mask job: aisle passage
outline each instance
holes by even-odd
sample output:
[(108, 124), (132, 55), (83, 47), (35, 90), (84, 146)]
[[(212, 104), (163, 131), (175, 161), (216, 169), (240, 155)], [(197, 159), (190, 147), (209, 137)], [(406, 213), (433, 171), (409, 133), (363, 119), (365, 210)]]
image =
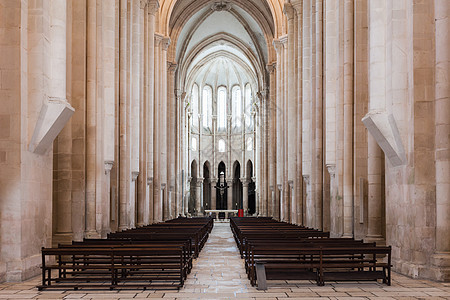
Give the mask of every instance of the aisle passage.
[(39, 282), (39, 276), (22, 283), (10, 283), (0, 284), (0, 299), (134, 299), (138, 298), (187, 299), (228, 299), (232, 298), (247, 299), (329, 299), (347, 299), (352, 296), (356, 299), (381, 299), (385, 300), (406, 299), (428, 299), (439, 300), (450, 299), (450, 283), (441, 283), (424, 280), (413, 279), (394, 273), (392, 286), (370, 282), (328, 283), (324, 286), (320, 287), (308, 281), (270, 281), (268, 291), (258, 291), (250, 285), (230, 228), (229, 223), (215, 223), (209, 238), (198, 259), (194, 260), (194, 266), (185, 283), (184, 287), (178, 291), (160, 290), (132, 290), (128, 289), (118, 290), (64, 290), (38, 291), (35, 287)]

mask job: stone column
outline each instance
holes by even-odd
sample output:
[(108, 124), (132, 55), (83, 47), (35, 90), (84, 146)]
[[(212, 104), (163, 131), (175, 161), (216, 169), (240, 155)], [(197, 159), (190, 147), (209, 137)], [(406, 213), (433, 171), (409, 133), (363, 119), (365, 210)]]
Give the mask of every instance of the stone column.
[(450, 178), (450, 90), (449, 86), (450, 70), (450, 23), (449, 19), (450, 11), (450, 5), (449, 1), (443, 0), (435, 0), (436, 37), (436, 60), (435, 115), (436, 136), (435, 137), (436, 146), (435, 150), (436, 164), (436, 254), (433, 256), (434, 262), (441, 270), (439, 275), (440, 279), (450, 278), (448, 266), (450, 266)]
[(123, 230), (127, 228), (127, 201), (128, 179), (128, 164), (127, 155), (128, 151), (127, 142), (127, 109), (126, 109), (128, 101), (127, 86), (127, 13), (127, 0), (120, 0), (120, 21), (119, 62), (120, 72), (119, 95), (120, 108), (119, 113), (119, 117), (120, 121), (119, 126), (119, 150), (120, 154), (119, 165), (119, 230)]
[[(283, 108), (284, 100), (284, 91), (283, 87), (284, 79), (284, 44), (279, 40), (274, 40), (273, 45), (277, 53), (277, 71), (276, 75), (277, 77), (276, 82), (277, 80), (276, 88), (277, 86), (276, 106), (275, 110), (276, 118), (276, 163), (276, 182), (278, 186), (280, 185), (282, 186), (284, 182), (284, 169), (285, 171), (284, 162), (284, 144), (283, 139), (284, 133), (283, 129), (285, 115), (284, 114), (285, 112)], [(284, 198), (280, 192), (277, 202), (280, 209), (279, 211), (281, 220), (284, 220), (284, 213), (285, 211), (283, 207), (284, 203)], [(281, 192), (284, 189), (280, 188)]]
[(243, 204), (244, 216), (247, 216), (248, 214), (248, 190), (249, 180), (248, 180), (244, 178), (239, 179), (241, 180), (243, 187)]
[(268, 117), (268, 133), (269, 131), (268, 140), (268, 179), (269, 191), (268, 216), (272, 216), (275, 217), (275, 200), (273, 191), (276, 184), (276, 137), (275, 133), (276, 119), (276, 103), (275, 105), (276, 97), (276, 61), (268, 65), (268, 69), (270, 76), (270, 86), (267, 111)]
[(296, 216), (297, 224), (304, 224), (302, 213), (303, 209), (303, 183), (302, 178), (303, 168), (302, 155), (303, 151), (302, 147), (303, 129), (302, 106), (303, 96), (302, 98), (303, 90), (303, 20), (303, 1), (291, 1), (296, 11), (296, 16), (297, 20), (296, 25), (298, 26), (297, 33), (297, 54), (298, 58), (297, 65), (297, 79), (297, 109), (296, 113), (297, 125), (297, 149), (296, 182), (296, 206), (297, 206), (296, 210), (297, 214)]
[(229, 210), (233, 209), (233, 193), (232, 189), (233, 179), (227, 179), (227, 187), (228, 185), (227, 194), (227, 209)]
[(212, 180), (211, 178), (211, 208), (209, 209), (214, 210), (216, 209), (216, 189), (215, 187), (217, 183), (217, 179), (213, 178)]
[(353, 83), (354, 85), (353, 76), (353, 49), (354, 45), (353, 41), (354, 31), (354, 0), (345, 0), (344, 5), (344, 176), (343, 180), (344, 186), (343, 196), (344, 204), (344, 226), (343, 237), (353, 237)]
[(137, 180), (139, 173), (140, 172), (133, 171), (131, 175), (131, 186), (130, 191), (131, 189), (130, 198), (130, 202), (128, 206), (129, 209), (128, 214), (128, 220), (129, 218), (128, 226), (132, 228), (136, 226), (137, 206)]
[(368, 134), (368, 229), (367, 240), (372, 241), (383, 240), (381, 219), (382, 215), (382, 184), (381, 180), (383, 171), (381, 162), (384, 154), (371, 134)]
[(201, 178), (197, 178), (196, 183), (196, 194), (195, 211), (197, 216), (201, 216), (202, 215), (201, 198), (201, 193), (203, 181), (205, 179)]
[[(57, 145), (54, 149), (54, 154), (57, 160), (57, 172), (54, 181), (54, 192), (56, 192), (56, 215), (57, 219), (56, 226), (56, 232), (53, 238), (53, 244), (64, 243), (70, 243), (72, 240), (72, 163), (71, 157), (72, 147), (72, 140), (71, 121), (69, 121), (60, 133), (55, 141)], [(51, 47), (51, 70), (50, 93), (50, 100), (66, 102), (66, 64), (67, 60), (66, 55), (67, 5), (65, 0), (51, 0), (51, 25), (50, 29)]]
[(148, 62), (148, 54), (146, 50), (148, 47), (148, 28), (146, 20), (147, 20), (147, 4), (148, 0), (140, 0), (140, 8), (139, 15), (141, 32), (140, 37), (140, 73), (141, 77), (140, 80), (141, 89), (140, 87), (139, 116), (139, 165), (140, 175), (138, 178), (137, 201), (137, 218), (136, 222), (137, 226), (142, 226), (148, 218), (148, 211), (146, 208), (148, 203), (147, 182), (148, 172), (147, 168), (148, 150), (147, 151), (148, 143), (148, 102), (146, 98), (148, 90), (148, 70), (147, 66)]
[(86, 76), (87, 80), (86, 111), (86, 221), (85, 236), (89, 238), (99, 237), (99, 233), (96, 230), (96, 174), (97, 134), (96, 128), (97, 126), (97, 76), (97, 5), (96, 0), (87, 0), (87, 6), (87, 72)]
[[(167, 184), (168, 188), (170, 184), (169, 182), (167, 165), (168, 158), (168, 140), (169, 132), (167, 118), (168, 107), (167, 94), (168, 96), (167, 89), (168, 72), (167, 65), (167, 50), (170, 44), (170, 38), (166, 37), (163, 37), (161, 43), (160, 72), (160, 95), (159, 93), (160, 101), (160, 130), (160, 160), (159, 162), (160, 166), (160, 170), (161, 182)], [(163, 205), (166, 210), (162, 212), (164, 217), (168, 216), (168, 206), (167, 188), (166, 193), (164, 198), (166, 202)]]
[(161, 210), (162, 208), (162, 203), (160, 203), (161, 198), (160, 193), (161, 180), (160, 175), (160, 140), (161, 134), (160, 129), (161, 127), (159, 123), (161, 118), (160, 111), (160, 90), (159, 85), (161, 78), (160, 71), (160, 52), (162, 36), (159, 34), (154, 34), (154, 79), (154, 124), (153, 133), (154, 137), (153, 148), (153, 158), (154, 188), (154, 221), (157, 222), (161, 220), (162, 216)]
[[(286, 126), (287, 134), (286, 133), (288, 146), (287, 149), (288, 171), (288, 181), (291, 181), (294, 191), (297, 183), (297, 110), (297, 83), (295, 79), (295, 70), (296, 68), (294, 52), (295, 46), (297, 39), (295, 35), (295, 20), (296, 14), (295, 10), (290, 3), (284, 3), (284, 12), (288, 19), (288, 48), (287, 55), (288, 53), (287, 64), (288, 81), (287, 94), (287, 128)], [(288, 205), (290, 205), (290, 219), (293, 224), (297, 223), (297, 208), (295, 196), (295, 192), (293, 192), (289, 198)]]
[(155, 15), (159, 7), (159, 4), (157, 0), (150, 0), (148, 3), (148, 66), (148, 101), (147, 125), (148, 127), (148, 143), (147, 147), (148, 151), (147, 158), (147, 172), (151, 180), (149, 184), (149, 218), (148, 223), (154, 223), (154, 204), (160, 198), (155, 197), (154, 178), (155, 174), (154, 169), (155, 165), (154, 154), (155, 133), (154, 131), (155, 109), (156, 106), (154, 97), (155, 95)]
[[(172, 191), (172, 197), (168, 197), (169, 202), (176, 200), (175, 191), (175, 164), (176, 158), (175, 154), (177, 151), (175, 146), (176, 132), (176, 125), (177, 111), (176, 109), (177, 105), (175, 97), (175, 75), (177, 64), (172, 62), (167, 62), (168, 74), (167, 78), (168, 82), (167, 95), (167, 131), (168, 129), (167, 138), (167, 164), (168, 176), (167, 180), (170, 188), (169, 191)], [(169, 208), (168, 215), (173, 217), (175, 214), (175, 210), (176, 206), (174, 201), (174, 203), (168, 203)]]

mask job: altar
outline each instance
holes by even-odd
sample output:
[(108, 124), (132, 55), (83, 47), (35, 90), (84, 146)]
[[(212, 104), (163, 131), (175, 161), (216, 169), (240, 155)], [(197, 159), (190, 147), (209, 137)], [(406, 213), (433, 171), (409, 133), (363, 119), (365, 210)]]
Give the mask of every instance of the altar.
[(225, 219), (228, 219), (228, 214), (231, 213), (235, 213), (237, 216), (238, 210), (205, 210), (205, 214), (210, 215), (212, 213), (216, 213), (216, 218), (214, 219), (218, 220), (219, 211), (220, 212), (224, 212), (225, 214)]

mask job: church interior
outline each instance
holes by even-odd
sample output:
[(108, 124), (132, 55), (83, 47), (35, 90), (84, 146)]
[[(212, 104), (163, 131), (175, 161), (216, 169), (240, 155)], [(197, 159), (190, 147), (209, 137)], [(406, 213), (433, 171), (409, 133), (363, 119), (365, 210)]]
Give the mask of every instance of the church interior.
[(25, 281), (40, 274), (42, 262), (41, 248), (90, 239), (106, 238), (110, 233), (175, 219), (214, 216), (225, 210), (228, 216), (264, 217), (329, 233), (330, 238), (351, 238), (392, 247), (392, 270), (403, 277), (449, 283), (450, 277), (450, 0), (17, 0), (0, 0), (0, 283)]

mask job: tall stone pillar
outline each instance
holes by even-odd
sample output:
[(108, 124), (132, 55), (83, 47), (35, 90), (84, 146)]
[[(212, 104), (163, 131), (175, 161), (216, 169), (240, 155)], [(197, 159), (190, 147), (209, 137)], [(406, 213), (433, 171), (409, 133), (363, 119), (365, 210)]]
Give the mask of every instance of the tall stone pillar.
[(233, 209), (233, 190), (232, 192), (233, 179), (227, 179), (227, 187), (228, 185), (227, 194), (227, 209), (229, 210)]
[(435, 137), (436, 146), (435, 150), (436, 166), (436, 253), (433, 257), (434, 263), (440, 269), (438, 277), (439, 280), (449, 280), (450, 276), (449, 268), (450, 264), (450, 177), (450, 92), (449, 84), (450, 72), (450, 22), (449, 18), (450, 12), (450, 5), (449, 1), (443, 0), (435, 0), (436, 38), (436, 60), (435, 115), (436, 136)]
[(147, 14), (147, 4), (148, 0), (140, 0), (140, 7), (139, 17), (140, 21), (140, 68), (141, 76), (140, 81), (141, 89), (140, 87), (139, 116), (139, 166), (140, 176), (138, 176), (137, 203), (137, 217), (136, 222), (137, 226), (143, 226), (148, 218), (148, 211), (146, 208), (148, 204), (148, 193), (147, 184), (148, 172), (147, 165), (148, 153), (147, 149), (148, 145), (148, 103), (147, 99), (148, 87), (148, 70), (147, 66), (148, 62), (148, 52), (144, 49), (148, 49), (148, 27), (146, 21), (148, 19)]
[(353, 237), (353, 87), (354, 83), (353, 78), (353, 49), (354, 45), (353, 41), (354, 33), (354, 0), (345, 0), (344, 5), (344, 176), (343, 180), (344, 186), (343, 196), (344, 204), (344, 226), (343, 237)]
[(285, 66), (284, 62), (285, 50), (284, 52), (285, 44), (280, 40), (274, 40), (273, 45), (277, 53), (277, 68), (276, 79), (277, 83), (276, 85), (277, 89), (276, 104), (276, 143), (276, 180), (277, 186), (281, 186), (279, 195), (277, 198), (277, 206), (281, 208), (279, 212), (281, 220), (285, 221), (285, 211), (284, 206), (285, 197), (282, 197), (284, 180), (284, 172), (285, 168), (284, 163), (285, 156), (284, 155), (284, 120), (286, 116), (284, 109), (284, 78)]
[(129, 187), (128, 186), (128, 165), (129, 163), (127, 157), (128, 150), (127, 143), (127, 104), (129, 100), (127, 90), (127, 43), (127, 0), (121, 0), (119, 10), (120, 20), (119, 63), (120, 72), (119, 95), (119, 120), (120, 118), (119, 127), (119, 153), (120, 151), (119, 167), (119, 230), (123, 230), (127, 228), (127, 196)]
[(217, 183), (217, 179), (213, 178), (211, 180), (210, 186), (211, 184), (211, 210), (215, 210), (216, 208), (216, 189), (215, 187)]
[(159, 8), (159, 4), (157, 0), (149, 0), (148, 3), (148, 50), (148, 82), (147, 95), (148, 103), (147, 124), (148, 128), (147, 163), (147, 172), (150, 179), (149, 182), (149, 216), (148, 223), (154, 223), (154, 204), (159, 198), (155, 197), (154, 186), (154, 169), (155, 165), (154, 156), (154, 149), (155, 137), (154, 126), (156, 109), (155, 100), (155, 47), (155, 15)]
[(164, 196), (165, 203), (162, 206), (166, 209), (162, 212), (165, 219), (169, 215), (168, 206), (169, 208), (167, 192), (170, 185), (168, 175), (168, 163), (167, 165), (168, 157), (168, 145), (170, 129), (168, 127), (168, 120), (167, 116), (168, 110), (168, 79), (167, 56), (167, 50), (170, 44), (170, 38), (166, 37), (163, 37), (161, 43), (160, 72), (160, 95), (159, 93), (160, 101), (159, 105), (160, 109), (159, 113), (161, 117), (159, 119), (161, 127), (160, 128), (161, 133), (160, 138), (160, 160), (159, 162), (160, 166), (160, 170), (161, 182), (167, 184), (166, 192)]
[(99, 237), (100, 236), (96, 229), (96, 188), (97, 182), (96, 178), (97, 154), (97, 70), (97, 0), (87, 0), (87, 6), (87, 71), (86, 78), (87, 76), (86, 123), (86, 221), (85, 236), (89, 238)]
[(368, 228), (367, 241), (379, 241), (383, 239), (382, 232), (382, 196), (383, 198), (382, 189), (382, 181), (381, 183), (383, 169), (382, 166), (382, 159), (384, 154), (374, 138), (369, 133), (368, 138)]
[[(71, 121), (69, 121), (59, 134), (56, 140), (57, 146), (54, 147), (54, 154), (57, 160), (55, 171), (57, 172), (54, 177), (54, 192), (56, 192), (56, 232), (53, 238), (53, 244), (64, 243), (70, 243), (72, 240), (72, 163), (71, 157), (72, 147), (72, 138)], [(51, 0), (51, 25), (50, 29), (51, 47), (51, 68), (50, 97), (51, 101), (66, 102), (66, 66), (67, 60), (66, 56), (67, 4), (65, 0)]]
[(153, 203), (154, 207), (154, 222), (160, 222), (162, 219), (162, 206), (160, 192), (161, 181), (160, 166), (161, 161), (160, 150), (161, 145), (160, 140), (166, 135), (162, 135), (160, 121), (161, 117), (160, 107), (161, 97), (160, 84), (162, 75), (161, 74), (161, 61), (160, 57), (162, 36), (159, 34), (154, 34), (154, 63), (155, 67), (154, 76), (154, 90), (155, 88), (154, 97), (154, 124), (153, 133), (154, 137), (153, 148), (153, 169), (154, 179), (153, 183), (154, 199)]
[(248, 214), (248, 192), (249, 180), (248, 180), (244, 178), (239, 179), (241, 180), (243, 187), (243, 206), (244, 216), (247, 216)]
[(294, 18), (296, 14), (295, 10), (290, 3), (284, 3), (284, 12), (288, 19), (288, 48), (287, 55), (288, 53), (287, 64), (288, 81), (287, 94), (287, 125), (286, 129), (287, 131), (287, 142), (289, 146), (287, 149), (288, 171), (288, 179), (293, 187), (294, 191), (289, 198), (290, 212), (290, 219), (293, 224), (297, 223), (297, 208), (295, 196), (295, 192), (297, 180), (297, 111), (297, 83), (295, 79), (295, 72), (296, 68), (294, 52), (295, 46), (297, 39), (295, 35), (295, 23)]
[(195, 209), (195, 213), (197, 216), (201, 216), (202, 214), (201, 199), (201, 195), (203, 180), (205, 179), (201, 178), (197, 178), (196, 183), (196, 196)]

